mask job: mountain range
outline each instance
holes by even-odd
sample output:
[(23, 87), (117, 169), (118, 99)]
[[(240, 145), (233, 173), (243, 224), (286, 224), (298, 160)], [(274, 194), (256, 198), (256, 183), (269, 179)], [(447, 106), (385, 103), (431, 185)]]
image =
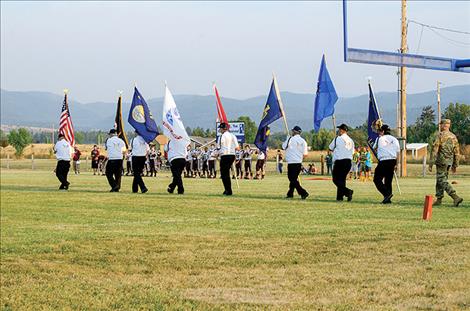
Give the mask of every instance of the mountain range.
[[(1, 124), (32, 127), (57, 127), (62, 103), (64, 96), (46, 92), (30, 91), (10, 91), (1, 89)], [(96, 129), (105, 130), (113, 127), (117, 98), (115, 102), (107, 102), (81, 103), (73, 100), (69, 101), (70, 111), (75, 128), (81, 130), (89, 130)], [(174, 97), (185, 125), (191, 127), (211, 128), (215, 126), (216, 109), (214, 95), (175, 95)], [(313, 105), (315, 94), (306, 94), (287, 92), (281, 92), (289, 126), (300, 125), (305, 130), (313, 129)], [(336, 124), (345, 123), (351, 126), (357, 126), (363, 124), (367, 118), (369, 94), (359, 96), (339, 98), (335, 106)], [(222, 96), (222, 102), (228, 117), (234, 120), (243, 115), (248, 116), (258, 124), (268, 95), (242, 99), (226, 98)], [(428, 105), (437, 106), (436, 91), (425, 92), (407, 95), (407, 116), (408, 124), (414, 123), (420, 114), (423, 107)], [(398, 98), (397, 92), (377, 92), (375, 96), (384, 121), (394, 127), (396, 123), (396, 109)], [(462, 85), (441, 88), (441, 108), (443, 112), (450, 102), (470, 103), (470, 85)], [(153, 98), (146, 101), (156, 120), (160, 125), (163, 98)], [(127, 120), (130, 102), (123, 101), (123, 117)], [(279, 120), (273, 124), (272, 131), (278, 131), (282, 129), (283, 123)], [(322, 126), (326, 128), (332, 128), (331, 118), (323, 120)]]

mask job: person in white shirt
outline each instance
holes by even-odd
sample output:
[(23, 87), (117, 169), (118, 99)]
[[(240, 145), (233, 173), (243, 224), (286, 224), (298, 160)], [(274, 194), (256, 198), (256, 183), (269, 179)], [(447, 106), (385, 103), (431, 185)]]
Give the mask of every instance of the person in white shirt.
[(61, 184), (59, 187), (59, 190), (68, 190), (70, 184), (67, 179), (67, 177), (70, 167), (70, 163), (71, 157), (73, 150), (68, 141), (65, 140), (65, 136), (61, 133), (59, 133), (57, 142), (54, 147), (54, 152), (56, 156), (57, 160), (57, 164), (55, 172), (56, 172), (56, 176), (59, 180)]
[(220, 138), (220, 152), (219, 150), (220, 158), (220, 167), (221, 177), (225, 190), (222, 195), (232, 195), (231, 181), (230, 176), (230, 170), (235, 159), (235, 152), (240, 149), (236, 136), (228, 131), (228, 125), (225, 123), (220, 123), (219, 130), (222, 134)]
[(148, 192), (148, 189), (145, 184), (142, 177), (144, 168), (146, 164), (147, 155), (148, 155), (150, 148), (148, 144), (143, 137), (139, 135), (137, 131), (135, 131), (135, 137), (131, 139), (130, 146), (132, 157), (131, 157), (133, 173), (132, 193), (138, 193), (140, 187), (141, 192), (144, 193)]
[[(237, 176), (237, 178), (241, 179), (243, 178), (242, 161), (244, 153), (242, 150), (238, 150), (235, 154), (235, 173)], [(234, 176), (231, 178), (235, 178), (235, 176)]]
[(255, 168), (256, 170), (256, 174), (255, 179), (264, 179), (265, 175), (265, 166), (267, 150), (263, 151), (264, 150), (259, 150), (256, 152), (257, 156), (257, 160)]
[(352, 201), (353, 190), (346, 187), (346, 178), (351, 169), (353, 153), (354, 151), (354, 141), (347, 135), (348, 127), (346, 124), (342, 124), (336, 128), (338, 128), (338, 136), (330, 143), (329, 148), (333, 153), (333, 167), (332, 174), (333, 182), (337, 188), (337, 192), (336, 201), (343, 201), (344, 196), (346, 196), (348, 201)]
[(391, 135), (391, 131), (388, 125), (384, 124), (378, 131), (379, 136), (376, 140), (373, 147), (376, 152), (378, 160), (379, 161), (374, 173), (374, 183), (378, 191), (382, 194), (384, 198), (382, 202), (384, 204), (388, 204), (392, 203), (391, 198), (393, 197), (392, 184), (393, 177), (397, 161), (397, 155), (400, 151), (400, 147), (397, 139)]
[(125, 143), (122, 139), (118, 137), (115, 129), (111, 129), (109, 132), (110, 137), (105, 141), (105, 147), (108, 153), (108, 160), (106, 166), (106, 175), (108, 182), (111, 187), (110, 192), (119, 192), (121, 185), (121, 180), (123, 164), (123, 158), (126, 147)]
[(185, 166), (185, 172), (184, 176), (187, 177), (193, 177), (192, 168), (192, 163), (191, 146), (189, 145), (188, 144), (187, 151)]
[(244, 151), (241, 151), (244, 162), (245, 178), (246, 179), (252, 179), (253, 177), (252, 170), (251, 165), (252, 167), (252, 151), (249, 145), (247, 144), (246, 143)]
[(286, 141), (282, 145), (282, 147), (285, 151), (285, 157), (287, 164), (287, 172), (288, 178), (290, 182), (289, 187), (286, 198), (293, 198), (295, 189), (302, 199), (306, 199), (309, 195), (309, 194), (305, 189), (301, 187), (298, 177), (301, 171), (303, 158), (308, 154), (307, 145), (306, 141), (300, 136), (302, 131), (299, 126), (295, 126), (292, 130), (292, 136), (289, 136)]
[(174, 193), (175, 188), (177, 188), (177, 194), (184, 194), (184, 188), (183, 181), (181, 176), (186, 165), (186, 159), (188, 155), (188, 147), (191, 142), (182, 138), (180, 139), (171, 139), (166, 146), (168, 155), (168, 160), (170, 163), (170, 167), (172, 174), (173, 179), (166, 190), (170, 193)]

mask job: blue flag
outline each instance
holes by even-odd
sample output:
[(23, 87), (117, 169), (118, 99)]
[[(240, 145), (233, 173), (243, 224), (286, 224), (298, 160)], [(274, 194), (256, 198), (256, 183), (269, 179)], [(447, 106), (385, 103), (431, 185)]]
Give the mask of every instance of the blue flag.
[(323, 55), (317, 86), (317, 90), (314, 107), (314, 129), (318, 132), (320, 128), (322, 120), (327, 117), (334, 115), (334, 106), (338, 98), (337, 94), (327, 69), (325, 60), (325, 56)]
[(267, 148), (267, 143), (270, 132), (269, 125), (283, 116), (282, 111), (280, 105), (280, 100), (277, 94), (279, 93), (276, 87), (274, 79), (273, 79), (267, 101), (264, 109), (262, 118), (260, 122), (256, 137), (254, 143), (261, 151), (266, 152)]
[(369, 85), (369, 102), (368, 125), (368, 145), (373, 152), (375, 156), (376, 153), (373, 146), (378, 136), (378, 128), (382, 126), (382, 121), (380, 117), (377, 105), (370, 82)]
[(149, 143), (153, 141), (159, 133), (157, 127), (156, 123), (149, 109), (147, 104), (142, 96), (136, 88), (135, 89), (131, 107), (129, 112), (128, 121), (131, 126), (136, 130), (139, 135), (143, 137), (146, 142)]

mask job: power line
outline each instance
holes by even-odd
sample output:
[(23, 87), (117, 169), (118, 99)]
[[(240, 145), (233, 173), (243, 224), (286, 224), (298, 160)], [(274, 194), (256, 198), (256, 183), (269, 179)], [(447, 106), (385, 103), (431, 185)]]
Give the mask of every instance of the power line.
[(424, 27), (426, 27), (434, 29), (446, 31), (450, 32), (463, 34), (470, 35), (470, 32), (463, 31), (459, 30), (457, 30), (446, 28), (434, 26), (427, 24), (426, 24), (409, 19), (408, 22), (413, 23), (420, 25)]

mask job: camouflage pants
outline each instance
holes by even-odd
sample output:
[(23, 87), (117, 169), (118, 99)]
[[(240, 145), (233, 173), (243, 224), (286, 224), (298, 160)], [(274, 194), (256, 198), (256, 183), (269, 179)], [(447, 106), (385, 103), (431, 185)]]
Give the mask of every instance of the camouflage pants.
[(443, 198), (444, 196), (444, 191), (448, 193), (450, 195), (451, 195), (456, 192), (455, 191), (449, 183), (448, 180), (448, 173), (451, 166), (444, 165), (444, 166), (440, 165), (436, 167), (436, 197), (439, 198)]

